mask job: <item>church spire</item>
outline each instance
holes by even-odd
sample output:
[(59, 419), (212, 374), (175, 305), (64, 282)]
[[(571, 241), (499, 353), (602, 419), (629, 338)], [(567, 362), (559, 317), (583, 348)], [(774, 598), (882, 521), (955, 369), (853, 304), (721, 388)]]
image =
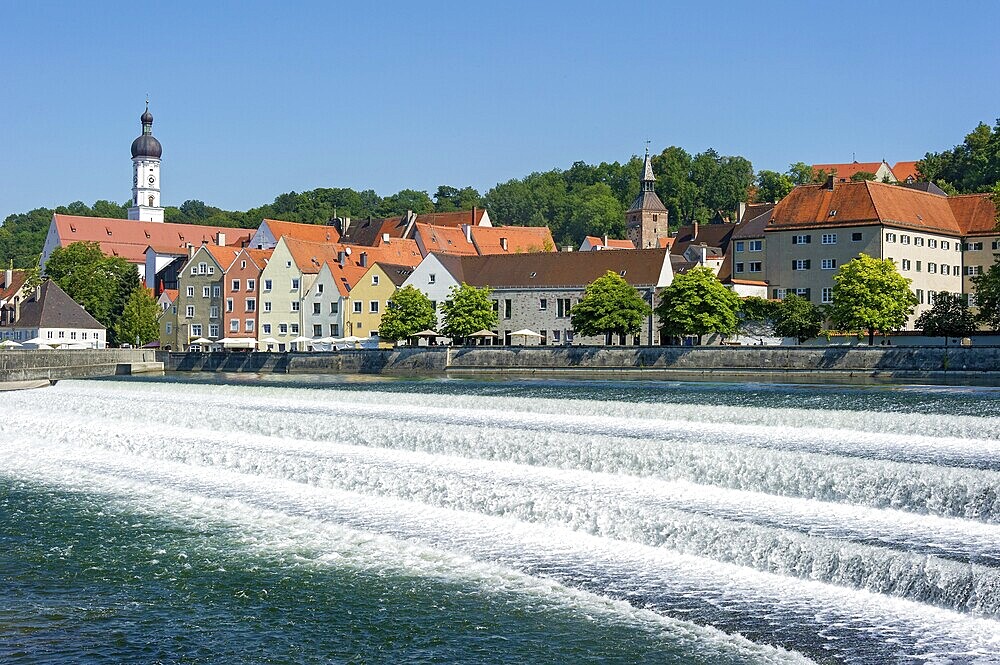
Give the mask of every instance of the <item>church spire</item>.
[(656, 180), (653, 172), (647, 141), (647, 146), (645, 152), (644, 164), (642, 182), (642, 190), (645, 191), (651, 192), (655, 191), (655, 182)]

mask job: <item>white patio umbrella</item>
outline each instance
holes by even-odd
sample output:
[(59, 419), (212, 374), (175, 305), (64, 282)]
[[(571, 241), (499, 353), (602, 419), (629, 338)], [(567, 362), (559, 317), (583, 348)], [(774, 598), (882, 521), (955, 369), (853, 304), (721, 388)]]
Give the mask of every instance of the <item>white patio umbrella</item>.
[(0, 343), (0, 348), (19, 348), (23, 346), (23, 345), (11, 339), (7, 339)]
[(38, 350), (53, 350), (53, 347), (47, 344), (43, 343), (40, 343), (36, 345), (35, 349)]
[(256, 344), (256, 340), (252, 338), (232, 338), (227, 337), (218, 341), (226, 348), (253, 348)]
[(213, 344), (212, 340), (207, 339), (203, 337), (199, 337), (188, 344), (208, 345)]
[(523, 329), (511, 333), (511, 337), (523, 337), (525, 344), (528, 337), (533, 337), (540, 338), (543, 336), (539, 333), (528, 329)]

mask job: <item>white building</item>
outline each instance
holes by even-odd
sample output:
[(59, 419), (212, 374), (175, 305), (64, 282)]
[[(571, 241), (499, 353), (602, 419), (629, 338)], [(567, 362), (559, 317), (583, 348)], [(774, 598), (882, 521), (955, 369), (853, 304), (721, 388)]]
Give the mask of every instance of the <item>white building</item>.
[(10, 340), (31, 348), (43, 344), (51, 346), (71, 346), (83, 348), (106, 348), (106, 329), (78, 304), (74, 301), (53, 281), (47, 280), (19, 303), (13, 321), (0, 327), (0, 341)]
[(145, 112), (141, 115), (142, 134), (133, 141), (131, 148), (133, 168), (132, 206), (128, 211), (128, 219), (137, 221), (164, 222), (164, 211), (160, 201), (160, 163), (162, 152), (161, 144), (152, 134), (153, 117), (149, 110), (147, 101)]

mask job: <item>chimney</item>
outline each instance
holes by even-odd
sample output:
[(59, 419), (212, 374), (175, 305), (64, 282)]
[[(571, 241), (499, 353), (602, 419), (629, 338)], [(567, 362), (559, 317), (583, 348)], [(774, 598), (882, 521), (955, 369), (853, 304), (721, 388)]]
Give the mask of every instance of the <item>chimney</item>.
[(471, 225), (461, 225), (465, 235), (466, 241), (471, 244), (472, 242)]
[(472, 213), (471, 224), (474, 225), (476, 224), (477, 208), (478, 207), (474, 206), (471, 212)]
[(187, 243), (188, 257), (190, 258), (188, 259), (193, 258), (195, 251), (194, 245), (191, 243)]
[(368, 267), (368, 256), (367, 252), (361, 252), (359, 259), (360, 266), (364, 268)]
[(739, 223), (743, 220), (744, 214), (745, 216), (747, 206), (747, 202), (739, 201), (737, 209), (736, 222)]
[(697, 221), (693, 221), (695, 222), (692, 222), (692, 241), (695, 241), (697, 238), (699, 230), (699, 225)]
[(351, 217), (343, 217), (341, 224), (341, 235), (345, 235), (347, 234), (351, 224)]
[(501, 237), (500, 240), (500, 244), (503, 251), (507, 251), (508, 247), (508, 239), (505, 237)]
[(222, 247), (226, 246), (226, 237), (225, 233), (220, 231), (217, 235), (217, 242), (218, 246)]
[(338, 252), (337, 256), (338, 258), (338, 262), (341, 268), (343, 268), (345, 264), (346, 260), (346, 256), (345, 252), (342, 250)]
[(824, 189), (833, 190), (835, 189), (835, 173), (832, 173), (827, 176), (827, 180), (823, 186)]
[(603, 237), (603, 247), (606, 248), (607, 248), (608, 244), (608, 237), (606, 233)]
[(13, 278), (13, 271), (11, 267), (10, 267), (5, 270), (5, 278), (4, 287), (8, 287), (12, 284)]
[(703, 242), (700, 247), (701, 255), (701, 260), (700, 262), (703, 266), (707, 264), (707, 247)]
[(390, 234), (388, 233), (383, 233), (382, 236), (382, 242), (386, 244), (390, 244)]

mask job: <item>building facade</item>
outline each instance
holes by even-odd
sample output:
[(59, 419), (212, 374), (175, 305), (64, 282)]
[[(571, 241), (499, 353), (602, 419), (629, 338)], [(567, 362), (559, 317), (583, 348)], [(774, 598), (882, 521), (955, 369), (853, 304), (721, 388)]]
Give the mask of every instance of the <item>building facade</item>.
[(132, 205), (128, 211), (128, 220), (162, 223), (164, 219), (164, 211), (160, 199), (160, 164), (162, 152), (161, 144), (152, 134), (153, 117), (149, 110), (147, 100), (146, 109), (141, 117), (142, 134), (133, 141), (131, 148), (133, 167)]
[(626, 221), (627, 237), (637, 249), (659, 248), (661, 239), (669, 237), (668, 211), (655, 192), (655, 179), (649, 154), (647, 149), (644, 160), (643, 173), (640, 192), (626, 213)]

